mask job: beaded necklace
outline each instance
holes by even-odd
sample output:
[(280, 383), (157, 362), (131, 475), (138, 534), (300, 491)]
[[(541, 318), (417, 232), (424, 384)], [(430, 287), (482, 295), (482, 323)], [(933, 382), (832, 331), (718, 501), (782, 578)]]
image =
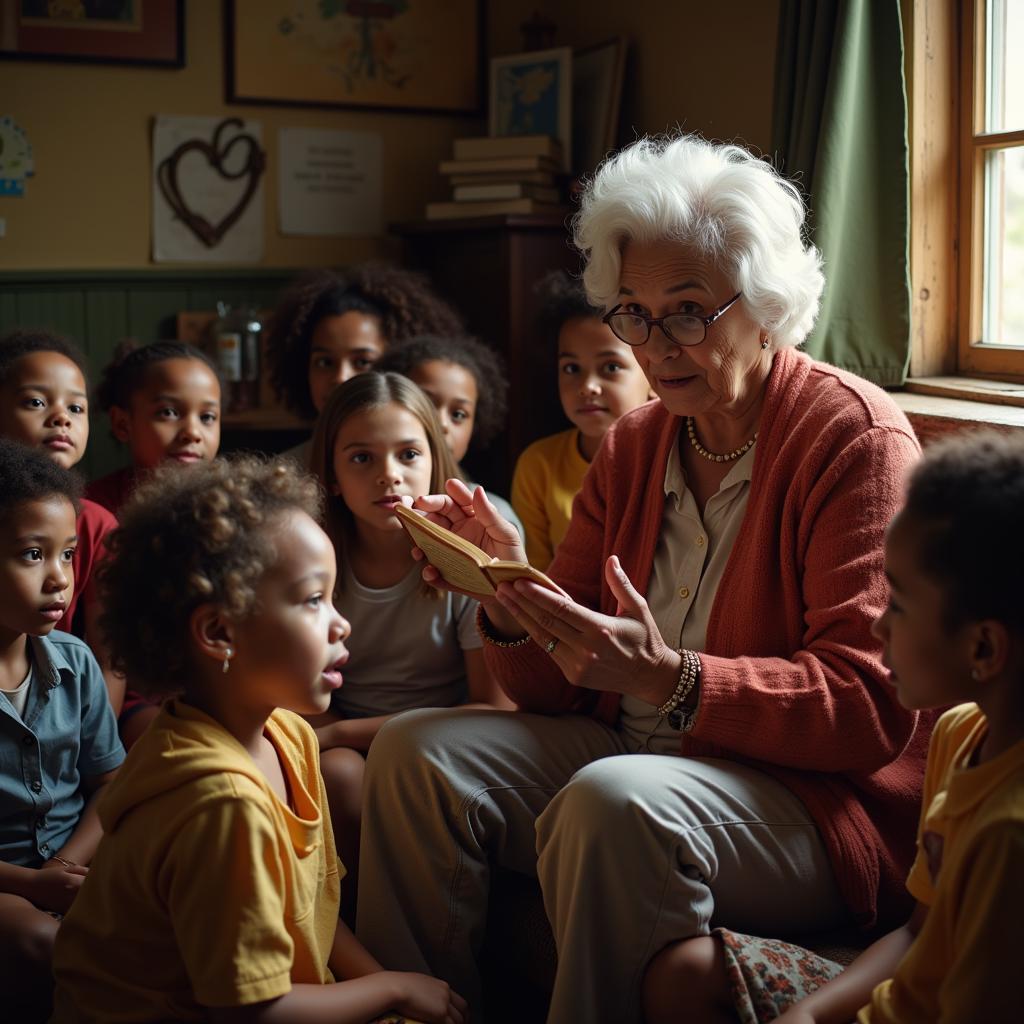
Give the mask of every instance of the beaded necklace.
[(746, 453), (754, 444), (758, 436), (757, 432), (743, 445), (726, 454), (717, 454), (710, 451), (703, 446), (697, 438), (695, 430), (693, 417), (687, 416), (686, 423), (688, 436), (691, 445), (700, 456), (710, 461), (718, 463), (729, 462), (736, 460)]

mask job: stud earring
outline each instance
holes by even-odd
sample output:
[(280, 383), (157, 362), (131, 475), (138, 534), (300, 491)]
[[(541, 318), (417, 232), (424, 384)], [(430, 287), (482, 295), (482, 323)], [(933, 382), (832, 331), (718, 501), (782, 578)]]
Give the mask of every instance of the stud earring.
[(234, 656), (234, 651), (230, 646), (225, 649), (222, 668), (222, 672), (226, 674), (229, 670), (230, 666), (230, 659)]
[(760, 345), (761, 349), (764, 350), (768, 349), (770, 343), (768, 339), (762, 339)]
[(971, 669), (971, 676), (972, 680), (976, 681), (980, 681), (981, 675), (980, 677), (980, 672), (977, 668)]

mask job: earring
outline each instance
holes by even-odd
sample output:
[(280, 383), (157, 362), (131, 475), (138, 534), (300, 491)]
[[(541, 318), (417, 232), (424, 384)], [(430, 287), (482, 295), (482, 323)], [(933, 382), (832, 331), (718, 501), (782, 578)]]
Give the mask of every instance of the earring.
[(760, 345), (761, 349), (764, 350), (768, 349), (770, 343), (768, 339), (762, 339)]
[(234, 656), (234, 651), (230, 646), (225, 648), (222, 668), (222, 672), (226, 674), (229, 670), (230, 664), (230, 659)]
[(977, 668), (971, 669), (971, 676), (972, 680), (976, 681), (980, 681), (981, 676), (980, 672)]

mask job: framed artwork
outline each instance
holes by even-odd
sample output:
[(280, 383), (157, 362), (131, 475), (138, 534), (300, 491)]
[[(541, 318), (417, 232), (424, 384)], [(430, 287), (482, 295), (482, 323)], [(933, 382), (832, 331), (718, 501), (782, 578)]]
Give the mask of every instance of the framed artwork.
[(441, 113), (479, 113), (482, 106), (482, 0), (332, 0), (225, 0), (226, 94), (228, 102), (320, 107), (346, 107)]
[(567, 169), (572, 155), (572, 126), (571, 113), (572, 91), (572, 50), (564, 47), (493, 58), (490, 65), (489, 135), (497, 136), (545, 134), (556, 137), (561, 141)]
[(574, 51), (572, 70), (572, 115), (573, 171), (578, 174), (591, 174), (608, 153), (616, 147), (622, 89), (626, 62), (627, 42), (624, 37), (616, 37), (604, 42)]
[(184, 0), (78, 0), (56, 3), (45, 0), (0, 0), (0, 59), (77, 62), (175, 67), (184, 67)]

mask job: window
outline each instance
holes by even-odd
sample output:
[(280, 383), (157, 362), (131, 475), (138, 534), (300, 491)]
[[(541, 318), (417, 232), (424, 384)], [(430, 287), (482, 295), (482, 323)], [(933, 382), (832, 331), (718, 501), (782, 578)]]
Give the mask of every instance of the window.
[(1024, 51), (1024, 0), (965, 0), (957, 5), (944, 0), (904, 0), (904, 10), (910, 24), (908, 61), (911, 107), (911, 257), (914, 296), (911, 376), (960, 374), (1024, 381)]
[(1024, 61), (1024, 0), (978, 0), (963, 5), (961, 85), (961, 148), (960, 233), (961, 243), (959, 340), (959, 368), (967, 372), (998, 374), (1024, 372)]

